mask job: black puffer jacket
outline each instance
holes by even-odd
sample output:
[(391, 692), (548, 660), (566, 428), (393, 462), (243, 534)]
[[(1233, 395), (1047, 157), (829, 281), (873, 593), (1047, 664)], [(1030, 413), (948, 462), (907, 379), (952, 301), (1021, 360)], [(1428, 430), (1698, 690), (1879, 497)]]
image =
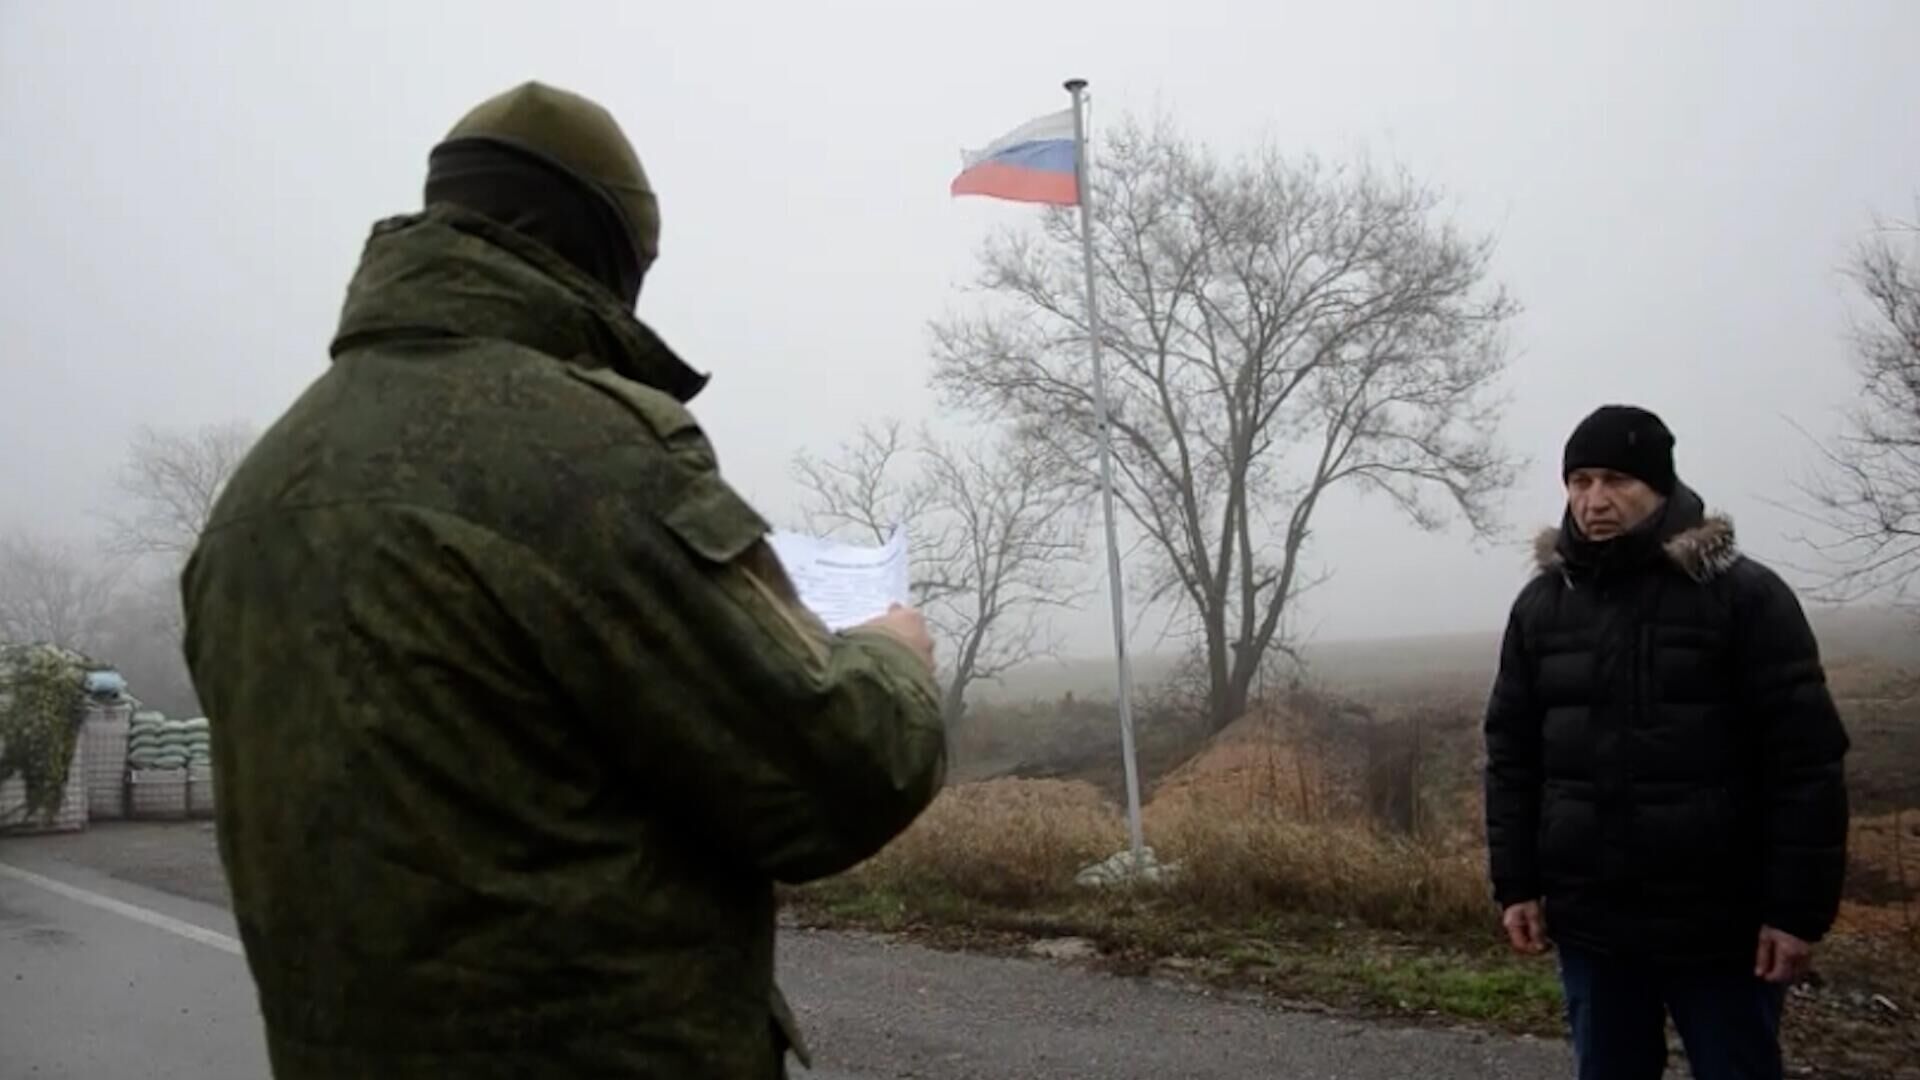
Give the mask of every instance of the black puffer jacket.
[(1738, 553), (1730, 522), (1706, 515), (1700, 497), (1682, 487), (1648, 526), (1608, 544), (1589, 544), (1567, 525), (1541, 537), (1538, 573), (1514, 604), (1486, 722), (1486, 810), (1494, 889), (1501, 905), (1544, 898), (1549, 935), (1563, 944), (1659, 961), (1752, 963), (1758, 928), (1767, 924), (1813, 942), (1824, 935), (1835, 917), (1843, 878), (1848, 815), (1842, 760), (1850, 745), (1827, 688), (1815, 640), (1793, 592), (1772, 571)]

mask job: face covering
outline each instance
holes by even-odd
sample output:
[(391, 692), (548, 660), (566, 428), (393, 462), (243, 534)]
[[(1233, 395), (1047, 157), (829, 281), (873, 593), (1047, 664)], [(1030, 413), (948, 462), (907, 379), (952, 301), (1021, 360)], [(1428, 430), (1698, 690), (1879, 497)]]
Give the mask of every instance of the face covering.
[(629, 310), (636, 304), (646, 268), (632, 243), (626, 221), (614, 199), (594, 183), (549, 158), (502, 142), (483, 139), (465, 139), (441, 144), (431, 152), (425, 195), (427, 203), (448, 202), (485, 216), (545, 245), (612, 293)]

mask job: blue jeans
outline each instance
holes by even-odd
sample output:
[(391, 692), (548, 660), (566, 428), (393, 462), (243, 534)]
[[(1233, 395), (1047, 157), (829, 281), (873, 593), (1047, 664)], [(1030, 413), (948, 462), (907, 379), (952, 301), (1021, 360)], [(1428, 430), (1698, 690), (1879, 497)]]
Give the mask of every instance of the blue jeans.
[(1778, 1035), (1786, 988), (1754, 978), (1749, 971), (1665, 969), (1560, 947), (1560, 969), (1580, 1080), (1660, 1080), (1667, 1062), (1666, 1017), (1670, 1012), (1695, 1080), (1782, 1080), (1783, 1070)]

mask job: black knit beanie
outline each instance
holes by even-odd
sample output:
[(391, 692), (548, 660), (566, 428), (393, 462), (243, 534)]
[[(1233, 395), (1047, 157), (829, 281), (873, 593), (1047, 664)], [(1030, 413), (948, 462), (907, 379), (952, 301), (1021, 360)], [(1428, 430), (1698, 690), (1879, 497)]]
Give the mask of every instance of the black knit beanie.
[(1582, 467), (1608, 469), (1639, 479), (1664, 497), (1672, 495), (1677, 483), (1673, 454), (1676, 439), (1657, 415), (1638, 407), (1610, 404), (1597, 410), (1580, 423), (1566, 443), (1563, 460), (1563, 479)]

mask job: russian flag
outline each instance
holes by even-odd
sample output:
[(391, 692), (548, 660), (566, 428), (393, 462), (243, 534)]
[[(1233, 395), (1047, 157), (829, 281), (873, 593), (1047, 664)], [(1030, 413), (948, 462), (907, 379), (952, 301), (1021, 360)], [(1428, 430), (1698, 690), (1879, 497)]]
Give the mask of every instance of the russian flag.
[(1070, 206), (1079, 204), (1076, 164), (1075, 116), (1072, 108), (1034, 119), (999, 138), (983, 149), (963, 152), (964, 168), (950, 185), (953, 196), (974, 195), (1013, 201)]

